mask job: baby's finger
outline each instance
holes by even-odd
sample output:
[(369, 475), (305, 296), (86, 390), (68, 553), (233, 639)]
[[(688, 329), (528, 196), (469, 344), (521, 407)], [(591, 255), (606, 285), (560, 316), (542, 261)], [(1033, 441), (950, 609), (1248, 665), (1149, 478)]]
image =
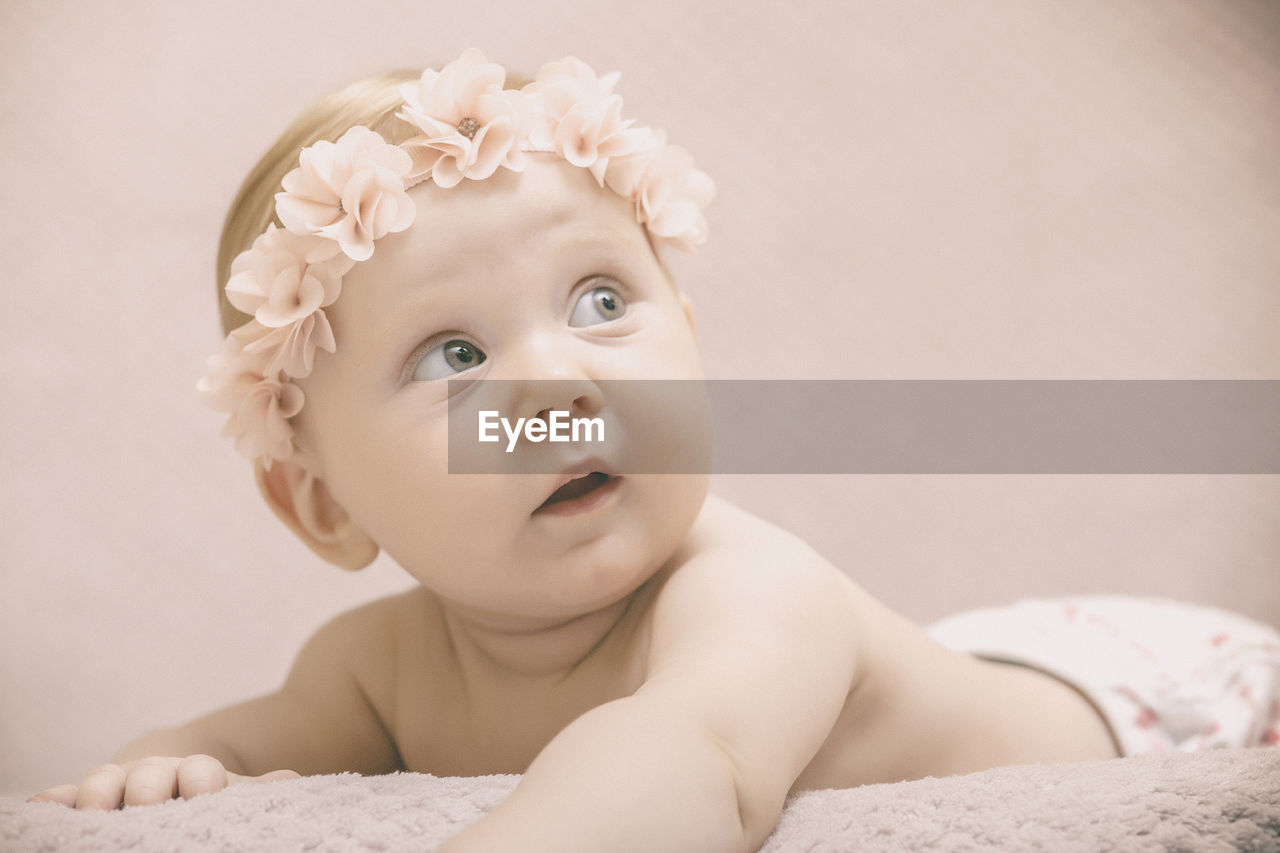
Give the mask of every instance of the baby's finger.
[(86, 810), (113, 810), (121, 805), (126, 777), (125, 771), (119, 765), (107, 764), (99, 767), (93, 771), (81, 782), (74, 803), (75, 808)]
[(177, 768), (177, 780), (178, 794), (183, 798), (190, 798), (201, 794), (219, 791), (228, 785), (228, 773), (217, 759), (207, 755), (193, 755), (182, 759)]
[(228, 785), (237, 785), (247, 783), (259, 783), (298, 778), (301, 775), (291, 770), (284, 769), (272, 771), (256, 776), (249, 776), (228, 772)]
[(272, 771), (255, 777), (243, 777), (245, 781), (256, 782), (266, 782), (290, 779), (300, 778), (300, 774), (294, 771), (286, 769)]
[(146, 805), (164, 802), (177, 796), (177, 772), (175, 767), (159, 763), (144, 763), (133, 766), (128, 772), (124, 792), (124, 804), (128, 806), (139, 805)]
[(78, 790), (78, 786), (73, 784), (64, 784), (47, 789), (27, 799), (27, 803), (52, 802), (71, 807), (75, 805)]
[(135, 768), (145, 765), (157, 765), (170, 768), (175, 770), (182, 760), (182, 757), (164, 756), (153, 756), (122, 763), (121, 765), (127, 774), (132, 772)]

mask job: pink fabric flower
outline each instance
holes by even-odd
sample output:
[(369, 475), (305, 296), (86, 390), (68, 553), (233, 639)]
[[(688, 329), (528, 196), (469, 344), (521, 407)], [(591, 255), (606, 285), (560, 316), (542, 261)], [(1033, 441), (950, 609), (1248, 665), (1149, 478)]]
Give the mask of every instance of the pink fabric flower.
[(206, 374), (197, 382), (197, 388), (209, 406), (218, 411), (230, 413), (238, 406), (243, 386), (255, 383), (262, 378), (269, 356), (246, 356), (243, 351), (246, 339), (252, 334), (249, 327), (259, 325), (251, 321), (234, 330), (226, 337), (220, 350), (208, 360)]
[(604, 175), (604, 185), (620, 196), (634, 200), (644, 174), (666, 143), (664, 131), (643, 127), (632, 130), (635, 140), (635, 149), (625, 155), (611, 157)]
[(378, 133), (361, 126), (350, 128), (335, 144), (322, 140), (302, 151), (299, 166), (285, 176), (282, 183), (284, 191), (276, 194), (276, 212), (288, 231), (303, 235), (318, 234), (336, 241), (341, 251), (355, 261), (367, 260), (372, 254), (374, 241), (389, 233), (403, 231), (412, 224), (417, 211), (405, 190), (405, 178), (412, 166), (412, 158), (400, 147), (386, 143)]
[(233, 261), (226, 291), (229, 301), (238, 309), (254, 316), (254, 321), (234, 330), (242, 351), (260, 357), (259, 372), (267, 376), (283, 370), (296, 379), (311, 374), (316, 347), (335, 352), (336, 344), (331, 327), (323, 308), (334, 303), (340, 294), (342, 277), (356, 263), (340, 252), (325, 260), (309, 262), (307, 257), (324, 253), (317, 245), (331, 242), (318, 235), (302, 235), (270, 226), (250, 247)]
[(428, 68), (416, 84), (405, 84), (400, 89), (405, 105), (396, 116), (416, 126), (423, 133), (401, 145), (413, 158), (410, 183), (429, 177), (439, 186), (445, 188), (457, 185), (464, 178), (479, 180), (489, 177), (501, 166), (522, 172), (526, 161), (520, 142), (528, 122), (528, 108), (519, 92), (504, 90), (505, 70), (499, 65), (487, 62), (480, 51), (471, 49), (438, 72)]
[(529, 132), (530, 149), (555, 152), (575, 165), (588, 169), (603, 187), (605, 173), (612, 158), (633, 154), (645, 145), (651, 135), (641, 130), (630, 130), (633, 121), (621, 119), (622, 97), (612, 92), (620, 76), (617, 72), (598, 78), (592, 69), (574, 56), (542, 66), (534, 82), (527, 85), (522, 91), (532, 96), (535, 107), (533, 124)]
[(265, 355), (268, 359), (262, 373), (269, 375), (282, 371), (292, 378), (304, 378), (310, 375), (313, 367), (315, 350), (322, 349), (331, 353), (336, 352), (336, 343), (331, 326), (324, 311), (319, 309), (299, 320), (278, 328), (262, 327), (261, 333), (245, 343), (244, 349), (245, 353)]
[(323, 261), (310, 262), (308, 258), (324, 254), (324, 246), (330, 242), (320, 236), (299, 234), (269, 225), (267, 230), (256, 239), (252, 247), (236, 257), (231, 266), (231, 276), (226, 286), (227, 299), (239, 310), (254, 317), (262, 325), (275, 328), (294, 323), (333, 303), (340, 293), (342, 276), (354, 266), (354, 261), (340, 253)]
[(680, 146), (665, 145), (648, 162), (635, 190), (635, 201), (638, 219), (661, 244), (670, 245), (683, 251), (693, 251), (694, 247), (704, 242), (707, 236), (707, 226), (701, 210), (714, 198), (714, 185), (708, 175), (694, 167), (691, 155)]
[(282, 460), (291, 456), (294, 431), (288, 420), (300, 411), (305, 400), (302, 390), (296, 385), (276, 377), (265, 377), (245, 389), (239, 405), (229, 418), (222, 432), (223, 437), (233, 437), (238, 452), (252, 460), (260, 460), (269, 469), (273, 460)]
[(268, 469), (273, 459), (286, 459), (292, 452), (293, 429), (287, 420), (300, 412), (305, 400), (302, 390), (275, 371), (266, 371), (268, 355), (246, 352), (246, 346), (263, 328), (253, 320), (232, 332), (226, 339), (222, 350), (209, 361), (209, 370), (196, 386), (210, 406), (229, 415), (222, 431), (223, 436), (233, 438), (238, 452), (252, 460), (261, 460)]

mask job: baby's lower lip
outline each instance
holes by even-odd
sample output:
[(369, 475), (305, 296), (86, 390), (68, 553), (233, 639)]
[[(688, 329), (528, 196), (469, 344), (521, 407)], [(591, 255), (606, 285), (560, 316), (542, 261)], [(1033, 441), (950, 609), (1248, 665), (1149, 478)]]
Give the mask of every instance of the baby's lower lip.
[(577, 497), (543, 504), (534, 511), (534, 515), (547, 515), (568, 516), (589, 512), (604, 503), (616, 490), (622, 478), (615, 475), (609, 475), (605, 481), (591, 490)]

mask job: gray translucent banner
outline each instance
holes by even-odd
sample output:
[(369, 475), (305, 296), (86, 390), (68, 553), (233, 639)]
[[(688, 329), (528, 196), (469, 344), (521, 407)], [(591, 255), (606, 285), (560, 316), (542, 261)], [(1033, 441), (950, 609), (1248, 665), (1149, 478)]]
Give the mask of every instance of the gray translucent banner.
[(611, 473), (856, 474), (1280, 474), (1280, 380), (864, 380), (550, 381), (456, 380), (450, 385), (449, 464), (452, 473), (548, 473), (595, 464)]

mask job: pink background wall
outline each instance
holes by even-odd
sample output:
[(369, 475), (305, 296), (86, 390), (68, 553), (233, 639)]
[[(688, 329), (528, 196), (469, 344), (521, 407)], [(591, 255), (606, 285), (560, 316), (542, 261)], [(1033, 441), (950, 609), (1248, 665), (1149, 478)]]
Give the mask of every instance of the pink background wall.
[[(726, 378), (1280, 378), (1280, 6), (1263, 0), (1205, 3), (1193, 0), (896, 2), (422, 2), (44, 2), (9, 0), (0, 6), (0, 184), (5, 296), (0, 331), (0, 791), (17, 793), (76, 778), (140, 731), (273, 688), (304, 638), (331, 613), (407, 585), (388, 562), (351, 576), (318, 562), (273, 519), (192, 386), (218, 341), (212, 274), (219, 222), (242, 176), (300, 107), (350, 79), (387, 68), (443, 63), (472, 45), (514, 69), (575, 53), (601, 71), (620, 70), (628, 114), (669, 130), (718, 181), (710, 244), (675, 268), (697, 304), (709, 374)], [(888, 603), (917, 619), (1020, 596), (1095, 591), (1157, 594), (1216, 603), (1280, 624), (1280, 476), (907, 476), (722, 478), (718, 490), (801, 534)]]

